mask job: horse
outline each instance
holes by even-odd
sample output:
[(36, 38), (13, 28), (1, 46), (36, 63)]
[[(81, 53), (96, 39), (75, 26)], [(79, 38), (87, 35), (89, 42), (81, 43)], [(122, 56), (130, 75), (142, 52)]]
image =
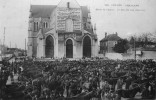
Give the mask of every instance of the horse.
[(141, 88), (138, 84), (138, 86), (132, 89), (126, 90), (122, 90), (124, 89), (117, 90), (117, 93), (119, 97), (128, 98), (134, 98), (137, 93), (137, 92), (141, 92)]
[(144, 88), (142, 92), (142, 95), (141, 95), (143, 99), (154, 99), (155, 97), (156, 90), (155, 90), (153, 85), (150, 83), (146, 83)]

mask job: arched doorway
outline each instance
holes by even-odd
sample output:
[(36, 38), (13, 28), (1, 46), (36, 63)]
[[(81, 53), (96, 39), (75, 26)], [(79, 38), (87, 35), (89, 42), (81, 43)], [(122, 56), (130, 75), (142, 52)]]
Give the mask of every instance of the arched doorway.
[(53, 37), (49, 35), (46, 39), (45, 55), (47, 59), (48, 58), (54, 57), (54, 41)]
[(68, 39), (66, 42), (66, 58), (73, 58), (73, 43), (71, 39)]
[(90, 58), (91, 56), (91, 40), (89, 36), (85, 36), (83, 40), (83, 57), (87, 57)]

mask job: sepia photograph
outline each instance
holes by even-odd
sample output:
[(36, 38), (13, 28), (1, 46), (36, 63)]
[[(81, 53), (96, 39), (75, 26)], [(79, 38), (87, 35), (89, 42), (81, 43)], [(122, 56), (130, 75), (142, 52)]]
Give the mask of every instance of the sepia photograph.
[(156, 0), (0, 0), (0, 100), (156, 100)]

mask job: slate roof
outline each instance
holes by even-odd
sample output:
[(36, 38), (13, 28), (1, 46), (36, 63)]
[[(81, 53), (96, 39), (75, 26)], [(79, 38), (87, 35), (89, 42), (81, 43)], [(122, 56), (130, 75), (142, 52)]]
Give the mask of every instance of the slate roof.
[(46, 18), (50, 17), (51, 14), (54, 9), (55, 7), (56, 9), (56, 5), (31, 5), (30, 11), (32, 12), (32, 17), (36, 18), (43, 17), (41, 18)]
[(86, 7), (88, 6), (81, 6), (82, 12), (83, 17), (87, 17), (86, 18), (88, 17), (88, 13), (90, 12), (88, 8)]
[[(32, 13), (32, 17), (36, 18), (43, 17), (41, 18), (46, 18), (50, 17), (50, 16), (53, 11), (57, 6), (58, 5), (31, 5), (30, 10)], [(86, 18), (88, 17), (88, 13), (90, 12), (87, 7), (88, 6), (81, 6), (83, 17), (87, 17)]]
[(101, 40), (100, 41), (100, 42), (111, 41), (119, 41), (117, 40), (122, 39), (116, 34), (110, 34), (108, 35), (104, 38)]

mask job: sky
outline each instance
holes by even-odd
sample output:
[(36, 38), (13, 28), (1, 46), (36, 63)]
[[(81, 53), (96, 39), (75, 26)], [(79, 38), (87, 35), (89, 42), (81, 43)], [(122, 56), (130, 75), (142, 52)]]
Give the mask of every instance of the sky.
[[(109, 35), (110, 34), (117, 32), (119, 36), (123, 38), (127, 38), (131, 36), (131, 35), (135, 35), (148, 32), (152, 33), (156, 32), (156, 0), (77, 0), (78, 4), (82, 6), (88, 6), (88, 7), (91, 11), (92, 24), (95, 25), (96, 23), (97, 30), (96, 32), (98, 36), (98, 40), (100, 40), (104, 37), (106, 31)], [(56, 5), (61, 1), (59, 0), (0, 0), (0, 44), (4, 42), (8, 47), (16, 47), (24, 49), (25, 47), (25, 38), (27, 42), (28, 32), (28, 25), (29, 15), (30, 5)], [(4, 39), (4, 26), (5, 28), (5, 42)]]

